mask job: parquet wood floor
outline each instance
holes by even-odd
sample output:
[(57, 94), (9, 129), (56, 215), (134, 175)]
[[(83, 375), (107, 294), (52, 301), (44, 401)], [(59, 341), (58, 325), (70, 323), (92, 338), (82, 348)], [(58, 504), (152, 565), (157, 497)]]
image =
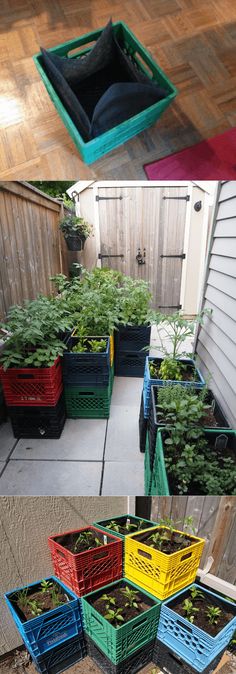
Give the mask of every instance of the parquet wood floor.
[[(7, 179), (76, 179), (80, 178), (127, 179), (144, 179), (143, 164), (159, 158), (221, 132), (236, 125), (236, 0), (145, 0), (1, 0), (0, 19), (0, 177)], [(39, 45), (46, 47), (53, 46), (105, 24), (111, 15), (114, 20), (124, 20), (155, 58), (180, 91), (178, 97), (155, 126), (98, 161), (90, 167), (84, 165), (50, 100), (32, 60), (32, 55), (39, 50)]]

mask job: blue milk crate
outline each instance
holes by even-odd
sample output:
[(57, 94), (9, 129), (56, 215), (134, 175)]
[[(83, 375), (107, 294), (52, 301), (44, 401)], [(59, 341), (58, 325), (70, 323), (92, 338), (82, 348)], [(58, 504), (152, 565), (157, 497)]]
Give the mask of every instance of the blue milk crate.
[(68, 603), (62, 605), (55, 608), (27, 621), (25, 619), (21, 613), (20, 609), (18, 610), (14, 600), (19, 592), (26, 588), (32, 589), (32, 594), (40, 585), (42, 581), (38, 581), (23, 587), (17, 588), (5, 594), (6, 602), (16, 625), (25, 644), (33, 657), (37, 657), (44, 653), (56, 645), (58, 645), (75, 636), (82, 635), (82, 622), (80, 604), (79, 599), (74, 592), (68, 589), (66, 585), (54, 576), (42, 580), (52, 581), (61, 587), (69, 599)]
[[(144, 413), (146, 417), (148, 417), (150, 408), (151, 400), (151, 386), (162, 386), (166, 384), (166, 380), (158, 379), (152, 379), (150, 375), (149, 366), (150, 360), (156, 364), (160, 365), (164, 358), (156, 358), (151, 356), (147, 356), (146, 359), (144, 377), (143, 393), (144, 397)], [(179, 358), (180, 362), (182, 362), (186, 365), (191, 367), (196, 373), (196, 378), (191, 381), (168, 380), (173, 384), (180, 384), (183, 386), (191, 386), (195, 388), (201, 388), (205, 385), (205, 381), (200, 371), (196, 366), (193, 359)]]
[[(160, 617), (157, 634), (157, 638), (165, 645), (169, 647), (188, 664), (195, 668), (199, 672), (203, 672), (206, 667), (227, 647), (236, 628), (236, 605), (217, 594), (197, 584), (194, 584), (179, 592), (173, 597), (162, 603)], [(179, 601), (180, 596), (184, 600), (188, 595), (190, 587), (196, 587), (209, 597), (209, 602), (211, 603), (216, 600), (218, 605), (227, 610), (228, 609), (234, 616), (226, 626), (214, 637), (195, 625), (190, 623), (186, 618), (175, 612), (175, 606)]]
[[(165, 646), (158, 639), (155, 642), (152, 658), (152, 660), (156, 666), (157, 664), (163, 672), (168, 672), (168, 674), (197, 674), (197, 670), (191, 666), (187, 664), (183, 659), (178, 656), (170, 649)], [(224, 650), (207, 666), (204, 670), (202, 674), (214, 674), (215, 670), (219, 663), (222, 657)]]
[(104, 387), (108, 386), (111, 368), (110, 363), (110, 341), (109, 337), (102, 337), (88, 336), (82, 339), (94, 339), (98, 340), (105, 339), (106, 341), (106, 351), (102, 353), (84, 352), (78, 353), (74, 353), (69, 350), (76, 345), (80, 338), (71, 336), (67, 344), (67, 351), (64, 352), (62, 360), (63, 380), (65, 385), (79, 385), (77, 386), (91, 385)]
[(33, 655), (32, 659), (37, 670), (40, 674), (59, 674), (83, 659), (87, 654), (87, 650), (84, 639), (84, 636), (76, 636), (53, 648), (37, 658)]

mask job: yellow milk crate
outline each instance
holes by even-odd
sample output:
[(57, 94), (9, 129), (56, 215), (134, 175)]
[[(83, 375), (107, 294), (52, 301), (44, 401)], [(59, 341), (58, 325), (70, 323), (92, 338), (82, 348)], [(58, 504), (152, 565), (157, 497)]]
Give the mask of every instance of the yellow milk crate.
[(114, 360), (114, 352), (115, 348), (114, 339), (114, 334), (113, 332), (110, 336), (110, 362), (112, 367)]
[(132, 581), (159, 599), (164, 600), (190, 584), (195, 580), (205, 542), (202, 538), (187, 534), (176, 529), (174, 531), (177, 533), (187, 535), (192, 539), (193, 543), (185, 549), (169, 554), (164, 553), (149, 546), (144, 542), (147, 532), (154, 533), (161, 529), (170, 530), (168, 526), (159, 526), (147, 529), (140, 532), (126, 536), (125, 541), (125, 577)]

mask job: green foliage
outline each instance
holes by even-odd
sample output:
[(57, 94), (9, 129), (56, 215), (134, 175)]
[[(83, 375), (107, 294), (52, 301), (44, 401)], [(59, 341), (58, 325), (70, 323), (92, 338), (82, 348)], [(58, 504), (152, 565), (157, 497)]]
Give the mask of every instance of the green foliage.
[(210, 624), (213, 625), (217, 624), (219, 618), (222, 612), (220, 608), (215, 606), (208, 606), (207, 609), (207, 617)]
[(111, 520), (109, 524), (106, 525), (106, 528), (110, 529), (112, 531), (116, 531), (118, 534), (120, 531), (121, 525), (118, 524), (115, 520)]
[(133, 590), (127, 586), (126, 587), (121, 589), (121, 593), (124, 595), (126, 600), (125, 607), (129, 607), (138, 609), (138, 602), (137, 604), (138, 598), (138, 592), (134, 590)]
[(193, 623), (195, 618), (195, 614), (199, 611), (199, 608), (195, 607), (194, 608), (193, 602), (189, 599), (185, 599), (182, 604), (182, 607), (185, 613), (185, 617), (189, 620), (189, 622)]
[(103, 339), (99, 340), (93, 339), (88, 340), (84, 339), (81, 339), (72, 349), (72, 351), (77, 353), (82, 352), (86, 352), (101, 353), (106, 351), (107, 345), (106, 340)]
[(111, 607), (109, 606), (113, 606), (116, 604), (116, 600), (115, 597), (113, 597), (105, 593), (101, 597), (101, 599), (107, 602), (106, 604), (106, 608), (108, 609)]
[(124, 325), (140, 325), (149, 324), (153, 317), (153, 313), (150, 308), (151, 295), (148, 283), (142, 280), (135, 280), (125, 275), (121, 286), (118, 290), (119, 312), (120, 323)]
[(53, 587), (53, 583), (50, 581), (43, 580), (41, 583), (41, 589), (42, 593), (44, 593), (48, 591)]
[(59, 226), (65, 238), (69, 236), (74, 235), (82, 236), (88, 238), (92, 233), (92, 226), (81, 217), (79, 217), (73, 214), (67, 214), (60, 222)]
[(184, 364), (179, 361), (174, 359), (175, 358), (166, 357), (162, 362), (159, 369), (159, 378), (165, 380), (175, 380), (180, 381), (184, 378), (183, 377)]
[[(180, 429), (180, 424), (182, 429), (193, 427), (193, 429), (197, 426), (201, 425), (204, 415), (210, 407), (205, 402), (205, 398), (207, 394), (207, 390), (206, 388), (198, 394), (195, 390), (190, 387), (184, 387), (180, 385), (175, 385), (169, 384), (158, 389), (158, 396), (157, 411), (160, 422), (165, 424), (168, 430), (172, 430), (176, 426)], [(195, 432), (192, 437), (195, 438)]]
[(122, 615), (122, 608), (112, 609), (109, 608), (104, 616), (105, 619), (113, 623), (122, 622), (124, 622), (124, 618)]
[(31, 611), (34, 616), (38, 616), (42, 614), (42, 610), (39, 605), (37, 601), (38, 600), (28, 600), (28, 605)]
[(29, 181), (33, 186), (54, 198), (62, 198), (64, 203), (68, 206), (74, 207), (74, 203), (69, 198), (66, 192), (74, 183), (73, 181)]
[(0, 360), (3, 364), (4, 369), (11, 367), (50, 367), (55, 361), (58, 355), (62, 355), (65, 347), (58, 335), (59, 331), (65, 331), (69, 326), (69, 320), (68, 313), (64, 309), (56, 298), (40, 296), (35, 300), (26, 301), (22, 307), (18, 306), (11, 307), (8, 314), (6, 323), (1, 325), (8, 332), (3, 338), (6, 344), (0, 355)]
[(190, 590), (191, 597), (193, 601), (196, 599), (200, 599), (204, 598), (204, 594), (200, 590), (195, 587), (191, 587)]
[[(186, 339), (194, 336), (197, 325), (203, 325), (205, 317), (210, 317), (213, 312), (209, 309), (203, 309), (193, 320), (185, 319), (179, 311), (171, 315), (162, 314), (160, 313), (156, 314), (156, 322), (157, 328), (161, 327), (161, 331), (158, 330), (161, 343), (161, 347), (157, 347), (166, 356), (170, 356), (174, 359), (181, 355), (188, 356), (191, 354), (182, 351), (182, 347)], [(171, 345), (171, 351), (168, 350), (163, 344), (163, 331)]]
[(87, 547), (88, 545), (88, 549), (92, 549), (96, 546), (98, 546), (102, 545), (102, 542), (97, 538), (94, 539), (94, 533), (91, 531), (85, 531), (80, 533), (74, 544), (74, 552), (75, 554), (80, 544), (86, 544)]

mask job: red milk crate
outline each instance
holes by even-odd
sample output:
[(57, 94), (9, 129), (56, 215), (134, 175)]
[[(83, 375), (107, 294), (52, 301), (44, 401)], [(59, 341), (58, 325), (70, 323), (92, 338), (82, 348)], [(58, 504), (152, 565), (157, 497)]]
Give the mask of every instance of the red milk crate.
[(61, 360), (59, 356), (51, 367), (43, 368), (9, 368), (5, 371), (1, 369), (2, 384), (4, 392), (5, 400), (8, 406), (52, 406), (56, 404), (63, 390)]
[[(123, 552), (123, 541), (112, 534), (108, 534), (93, 526), (88, 526), (77, 530), (67, 531), (61, 534), (53, 535), (48, 538), (48, 544), (50, 549), (55, 575), (74, 591), (78, 596), (82, 596), (109, 583), (122, 578), (123, 568), (122, 564)], [(91, 531), (96, 533), (98, 538), (102, 535), (104, 539), (104, 544), (98, 547), (79, 553), (73, 553), (65, 547), (66, 537), (69, 535), (79, 534), (86, 531)]]

